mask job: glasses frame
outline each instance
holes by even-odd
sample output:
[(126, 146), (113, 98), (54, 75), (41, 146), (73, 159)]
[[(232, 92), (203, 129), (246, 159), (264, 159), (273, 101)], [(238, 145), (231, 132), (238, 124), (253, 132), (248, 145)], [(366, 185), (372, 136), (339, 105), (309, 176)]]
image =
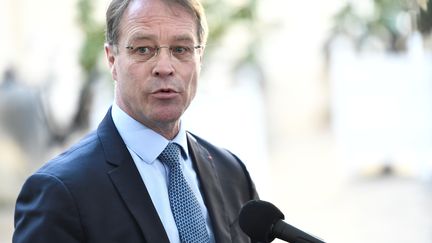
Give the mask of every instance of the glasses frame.
[[(191, 48), (192, 56), (195, 54), (195, 50), (197, 50), (205, 47), (203, 46), (205, 45), (194, 45), (190, 46), (184, 45), (174, 45), (172, 46), (142, 46), (145, 47), (150, 47), (155, 49), (155, 51), (153, 55), (147, 59), (142, 61), (149, 61), (156, 57), (160, 54), (160, 50), (163, 48), (167, 48), (169, 50), (169, 54), (172, 58), (174, 56), (177, 60), (181, 61), (183, 61), (176, 57), (176, 55), (172, 53), (176, 47), (188, 47), (190, 50)], [(135, 47), (131, 45), (129, 45), (124, 47), (129, 51), (133, 51), (137, 49), (142, 47)]]

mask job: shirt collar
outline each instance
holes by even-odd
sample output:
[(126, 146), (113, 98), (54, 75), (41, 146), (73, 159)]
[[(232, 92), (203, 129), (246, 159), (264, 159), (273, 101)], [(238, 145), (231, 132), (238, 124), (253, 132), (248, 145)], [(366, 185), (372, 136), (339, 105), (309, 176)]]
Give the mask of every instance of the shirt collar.
[(182, 155), (185, 160), (188, 158), (188, 148), (186, 132), (180, 122), (180, 131), (173, 140), (168, 140), (159, 134), (134, 119), (125, 112), (114, 102), (111, 113), (113, 121), (120, 135), (128, 148), (134, 152), (145, 162), (150, 164), (154, 162), (160, 154), (170, 142), (174, 142), (180, 145), (182, 149)]

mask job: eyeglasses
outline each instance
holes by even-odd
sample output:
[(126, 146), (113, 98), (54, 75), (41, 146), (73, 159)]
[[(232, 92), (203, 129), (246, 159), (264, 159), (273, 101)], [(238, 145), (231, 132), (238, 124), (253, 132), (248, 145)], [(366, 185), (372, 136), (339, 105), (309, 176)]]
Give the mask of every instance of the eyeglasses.
[(184, 45), (176, 45), (174, 46), (136, 46), (138, 47), (130, 46), (125, 46), (129, 51), (129, 56), (136, 61), (143, 62), (148, 61), (157, 56), (162, 48), (168, 48), (170, 56), (175, 58), (178, 60), (183, 62), (190, 61), (195, 57), (196, 50), (203, 48), (203, 45), (190, 46)]

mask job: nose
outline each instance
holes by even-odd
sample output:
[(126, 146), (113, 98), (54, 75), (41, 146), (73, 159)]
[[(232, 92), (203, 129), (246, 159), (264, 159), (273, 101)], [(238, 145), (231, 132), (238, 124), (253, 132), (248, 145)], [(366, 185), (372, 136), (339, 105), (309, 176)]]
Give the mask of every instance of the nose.
[[(159, 53), (154, 57), (155, 59), (155, 63), (153, 68), (152, 73), (153, 76), (162, 77), (173, 76), (174, 74), (174, 69), (170, 53), (170, 50), (167, 48), (161, 48), (160, 50), (159, 48)], [(165, 49), (167, 50), (162, 50)]]

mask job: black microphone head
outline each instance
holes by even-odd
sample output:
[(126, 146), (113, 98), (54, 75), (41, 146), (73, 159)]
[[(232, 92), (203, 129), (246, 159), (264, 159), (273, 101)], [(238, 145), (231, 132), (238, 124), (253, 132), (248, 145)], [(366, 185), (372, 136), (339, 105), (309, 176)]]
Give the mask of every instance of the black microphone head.
[(272, 233), (272, 229), (274, 224), (279, 220), (284, 219), (284, 215), (277, 207), (270, 203), (265, 201), (257, 200), (251, 200), (244, 205), (241, 209), (239, 216), (239, 223), (240, 227), (251, 239), (255, 241), (266, 242), (272, 242), (275, 238)]

